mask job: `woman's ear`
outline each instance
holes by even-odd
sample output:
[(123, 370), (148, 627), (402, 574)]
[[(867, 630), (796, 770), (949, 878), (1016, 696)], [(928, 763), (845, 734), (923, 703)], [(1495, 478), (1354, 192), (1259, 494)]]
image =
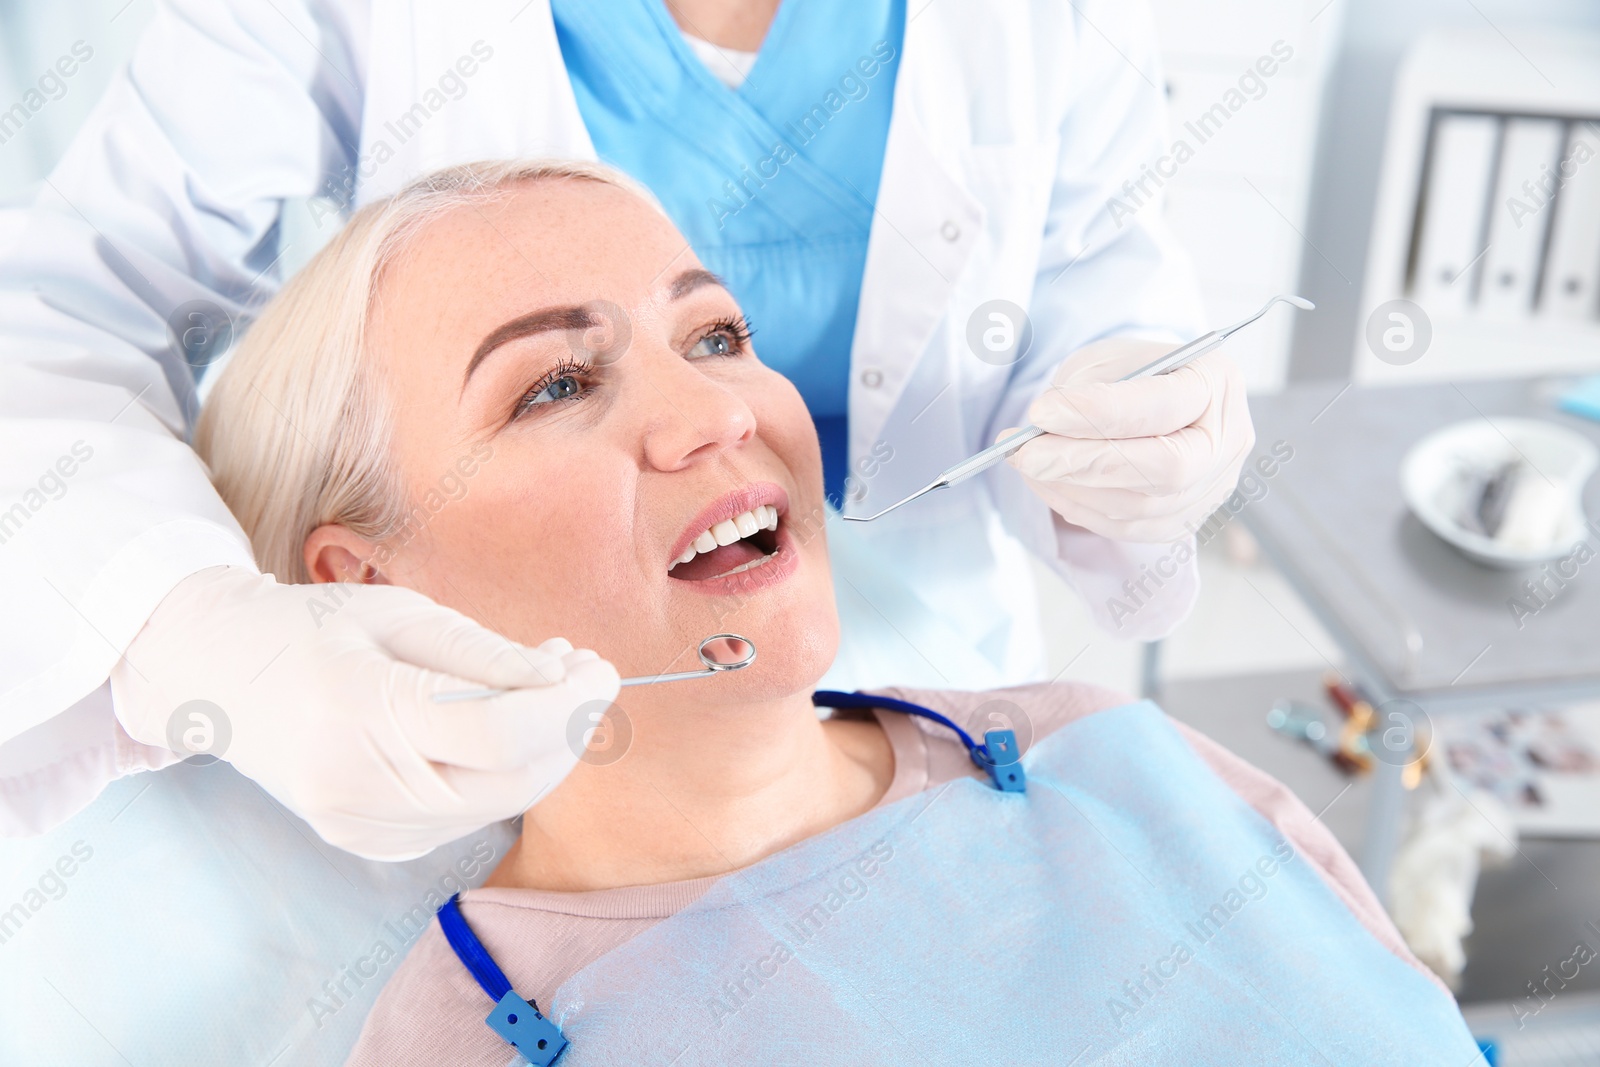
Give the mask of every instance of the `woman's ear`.
[(313, 583), (347, 582), (361, 584), (389, 584), (388, 579), (369, 561), (379, 553), (377, 547), (344, 526), (326, 524), (317, 528), (307, 537), (303, 547), (303, 561)]

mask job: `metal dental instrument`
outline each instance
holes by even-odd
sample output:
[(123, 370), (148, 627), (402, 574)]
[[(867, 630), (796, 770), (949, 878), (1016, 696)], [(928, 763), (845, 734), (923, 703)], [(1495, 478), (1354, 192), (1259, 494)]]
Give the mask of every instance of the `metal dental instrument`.
[[(1035, 425), (1029, 425), (943, 472), (931, 483), (872, 515), (844, 515), (844, 521), (866, 522), (875, 520), (933, 491), (954, 486), (997, 464), (1014, 453), (1027, 443), (1049, 432)], [(1282, 294), (1273, 297), (1253, 315), (1226, 328), (1211, 331), (1179, 347), (1116, 381), (1126, 381), (1169, 373), (1187, 364), (1226, 341), (1230, 336), (1258, 320), (1277, 303), (1284, 302), (1303, 310), (1312, 310), (1316, 307), (1312, 301), (1299, 296)]]
[[(706, 677), (717, 673), (740, 670), (752, 664), (756, 657), (756, 647), (747, 637), (731, 633), (713, 634), (701, 641), (697, 649), (698, 658), (703, 665), (702, 669), (622, 679), (620, 684), (625, 687)], [(471, 689), (433, 694), (432, 700), (438, 704), (490, 698), (510, 690), (497, 688)]]
[[(751, 640), (739, 634), (722, 633), (709, 636), (700, 642), (696, 654), (703, 665), (702, 669), (649, 676), (641, 676), (623, 679), (620, 684), (625, 687), (704, 677), (723, 672), (740, 670), (752, 664), (756, 657), (756, 647)], [(724, 658), (718, 658), (717, 652)]]

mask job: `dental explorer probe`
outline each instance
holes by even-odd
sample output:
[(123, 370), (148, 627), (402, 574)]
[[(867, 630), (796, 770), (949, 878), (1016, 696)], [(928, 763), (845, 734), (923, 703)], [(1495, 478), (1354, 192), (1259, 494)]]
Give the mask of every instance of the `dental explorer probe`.
[[(1017, 451), (1024, 445), (1049, 432), (1035, 425), (1029, 425), (943, 472), (931, 483), (872, 515), (866, 516), (844, 515), (846, 521), (864, 522), (873, 521), (930, 492), (954, 486), (997, 464)], [(1314, 310), (1314, 303), (1302, 297), (1285, 294), (1274, 296), (1253, 315), (1231, 326), (1204, 334), (1117, 380), (1126, 381), (1170, 373), (1216, 347), (1238, 331), (1260, 319), (1275, 303), (1284, 302), (1303, 310)]]
[[(619, 684), (624, 687), (700, 678), (723, 672), (740, 670), (750, 665), (756, 659), (756, 647), (750, 639), (738, 634), (722, 633), (709, 636), (700, 642), (697, 649), (697, 656), (703, 665), (701, 669), (670, 673), (623, 678)], [(448, 703), (489, 698), (511, 690), (496, 688), (450, 691), (433, 694), (432, 700), (437, 703)], [(717, 642), (724, 642), (728, 652), (734, 653), (736, 657), (726, 661), (716, 658)], [(741, 654), (738, 650), (741, 645), (744, 650)]]

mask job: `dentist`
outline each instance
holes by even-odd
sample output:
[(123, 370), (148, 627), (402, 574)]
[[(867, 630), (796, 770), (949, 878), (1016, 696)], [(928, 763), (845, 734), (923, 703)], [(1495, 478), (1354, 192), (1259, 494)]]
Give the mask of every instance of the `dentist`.
[[(1142, 5), (1112, 0), (994, 4), (957, 0), (501, 0), (449, 5), (426, 0), (167, 0), (0, 257), (0, 580), (9, 608), (0, 624), (0, 833), (38, 833), (84, 807), (111, 779), (205, 750), (237, 765), (333, 843), (370, 858), (405, 859), (520, 810), (575, 762), (568, 729), (585, 702), (616, 696), (616, 671), (556, 636), (537, 649), (509, 644), (489, 627), (385, 582), (378, 558), (341, 586), (288, 586), (258, 572), (248, 543), (186, 442), (204, 374), (293, 262), (352, 209), (440, 166), (500, 156), (599, 157), (643, 181), (752, 318), (762, 359), (795, 382), (818, 424), (828, 496), (847, 513), (869, 513), (1029, 420), (1051, 430), (992, 473), (847, 533), (830, 524), (848, 654), (825, 681), (837, 688), (889, 682), (977, 688), (1037, 677), (1042, 658), (1027, 552), (1053, 566), (1118, 637), (1158, 638), (1185, 616), (1198, 590), (1191, 533), (1232, 488), (1253, 439), (1240, 374), (1216, 354), (1167, 377), (1122, 384), (1114, 379), (1202, 329), (1186, 264), (1162, 221), (1144, 163), (1164, 151), (1164, 108), (1153, 33)], [(417, 538), (493, 455), (439, 456), (439, 476), (401, 528)], [(621, 358), (629, 323), (597, 303), (588, 330), (573, 330), (574, 358)], [(434, 705), (429, 694), (466, 683), (522, 689), (480, 704)], [(1126, 209), (1125, 184), (1142, 189), (1137, 212)]]

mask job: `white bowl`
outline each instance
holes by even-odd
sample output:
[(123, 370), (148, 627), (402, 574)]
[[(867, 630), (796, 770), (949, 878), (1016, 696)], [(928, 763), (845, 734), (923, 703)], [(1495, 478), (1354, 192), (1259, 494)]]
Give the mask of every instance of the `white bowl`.
[[(1531, 567), (1564, 556), (1586, 535), (1586, 521), (1581, 502), (1581, 489), (1600, 462), (1600, 451), (1583, 435), (1543, 419), (1508, 418), (1474, 419), (1447, 426), (1425, 437), (1410, 449), (1400, 467), (1401, 490), (1408, 506), (1428, 529), (1479, 564), (1504, 569)], [(1471, 488), (1469, 472), (1491, 470), (1518, 457), (1526, 460), (1543, 477), (1568, 490), (1571, 506), (1557, 525), (1557, 534), (1547, 545), (1532, 549), (1513, 549), (1461, 524), (1459, 518)]]

